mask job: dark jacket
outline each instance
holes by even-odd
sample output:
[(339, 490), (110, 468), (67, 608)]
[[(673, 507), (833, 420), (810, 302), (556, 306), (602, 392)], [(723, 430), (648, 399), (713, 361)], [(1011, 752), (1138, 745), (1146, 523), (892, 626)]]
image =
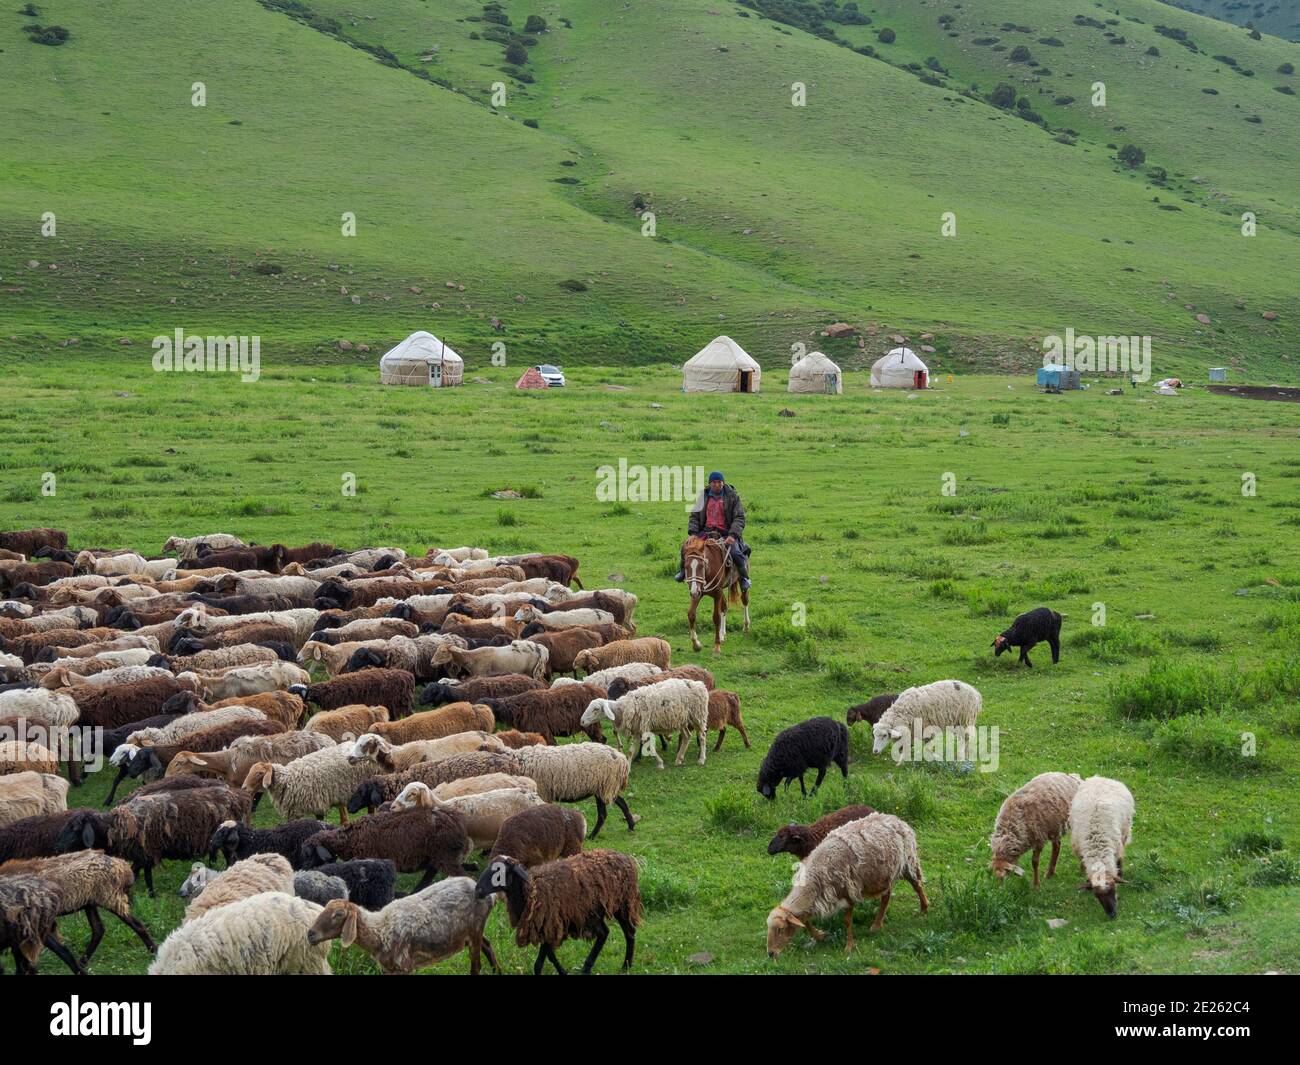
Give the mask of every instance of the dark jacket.
[[(727, 525), (727, 534), (741, 542), (746, 519), (743, 505), (737, 492), (730, 484), (724, 484), (723, 495), (724, 519)], [(688, 535), (699, 536), (704, 532), (706, 519), (706, 499), (708, 492), (707, 487), (701, 490), (691, 510), (688, 522)]]

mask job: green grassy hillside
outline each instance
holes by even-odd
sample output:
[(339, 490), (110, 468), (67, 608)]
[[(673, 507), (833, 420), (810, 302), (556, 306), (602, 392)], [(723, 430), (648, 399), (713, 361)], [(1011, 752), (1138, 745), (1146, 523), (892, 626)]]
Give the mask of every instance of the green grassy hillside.
[[(731, 333), (770, 366), (833, 319), (878, 326), (862, 355), (847, 341), (831, 352), (854, 366), (871, 360), (893, 330), (934, 332), (939, 366), (995, 368), (1037, 360), (1045, 333), (1153, 334), (1157, 374), (1228, 362), (1257, 377), (1292, 378), (1296, 326), (1286, 311), (1300, 263), (1300, 215), (1288, 177), (1297, 167), (1297, 100), (1274, 90), (1295, 80), (1275, 72), (1300, 49), (1142, 0), (1127, 4), (1119, 26), (1078, 26), (1066, 1), (859, 4), (870, 25), (809, 22), (804, 5), (683, 0), (615, 8), (596, 0), (499, 4), (509, 30), (468, 0), (394, 0), (381, 4), (239, 0), (179, 11), (136, 0), (90, 6), (56, 0), (38, 5), (41, 24), (67, 26), (72, 39), (57, 48), (31, 43), (21, 14), (0, 15), (0, 75), (11, 151), (0, 162), (0, 346), (12, 353), (52, 353), (71, 336), (105, 356), (120, 336), (142, 343), (159, 331), (259, 333), (268, 361), (324, 353), (341, 337), (380, 346), (422, 326), (447, 337), (475, 368), (500, 338), (511, 361), (644, 362), (687, 356), (718, 332)], [(547, 21), (508, 74), (503, 44), (533, 13)], [(1000, 82), (1012, 85), (1046, 126), (984, 101)], [(1126, 142), (1144, 148), (1147, 163), (1132, 170), (1114, 159)], [(1198, 52), (1154, 32), (1157, 23), (1185, 30)], [(656, 212), (657, 240), (642, 235), (639, 203)], [(1026, 42), (1037, 68), (994, 49)], [(1095, 80), (1107, 83), (1106, 109), (1088, 103)], [(1258, 236), (1240, 235), (1243, 211), (1259, 216)], [(39, 235), (45, 211), (57, 216), (57, 236)], [(791, 107), (792, 83), (806, 85), (806, 107)], [(340, 234), (342, 213), (356, 213), (356, 236)], [(944, 212), (956, 215), (957, 236), (940, 236)], [(204, 82), (207, 106), (191, 106), (193, 83)], [(504, 107), (490, 106), (496, 81), (507, 86)], [(1010, 19), (1033, 32), (1000, 31)]]
[(1300, 13), (1287, 0), (1164, 0), (1177, 8), (1229, 22), (1239, 26), (1250, 26), (1262, 32), (1293, 40), (1300, 40)]

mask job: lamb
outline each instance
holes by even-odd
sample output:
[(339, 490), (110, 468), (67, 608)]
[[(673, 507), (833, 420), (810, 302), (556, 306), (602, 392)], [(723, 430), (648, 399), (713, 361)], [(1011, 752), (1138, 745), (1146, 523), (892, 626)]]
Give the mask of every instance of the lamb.
[(630, 764), (622, 753), (604, 744), (583, 742), (559, 746), (530, 746), (511, 752), (510, 757), (517, 767), (514, 771), (531, 778), (536, 782), (539, 795), (548, 802), (579, 802), (591, 797), (595, 799), (598, 814), (596, 824), (589, 837), (595, 839), (606, 819), (608, 803), (613, 802), (624, 815), (629, 831), (634, 831), (638, 816), (633, 815), (621, 793), (627, 786)]
[(338, 807), (341, 824), (348, 824), (346, 804), (353, 792), (374, 771), (370, 763), (350, 764), (348, 760), (348, 745), (339, 745), (318, 750), (284, 765), (260, 762), (251, 767), (242, 789), (255, 794), (263, 790), (269, 794), (278, 813), (286, 819), (312, 815), (322, 819), (331, 807)]
[(1052, 849), (1047, 878), (1054, 876), (1061, 845), (1061, 837), (1068, 831), (1071, 803), (1083, 780), (1076, 774), (1046, 772), (1036, 776), (1004, 800), (998, 813), (993, 833), (989, 840), (993, 856), (990, 869), (998, 879), (1004, 879), (1008, 871), (1024, 876), (1017, 859), (1032, 849), (1033, 887), (1039, 887), (1039, 860), (1044, 845), (1050, 841)]
[(307, 935), (320, 913), (322, 907), (284, 892), (258, 894), (212, 911), (199, 919), (179, 927), (165, 940), (149, 970), (149, 975), (330, 975), (327, 943), (309, 944)]
[(460, 681), (450, 680), (431, 683), (422, 689), (419, 699), (420, 705), (440, 705), (447, 702), (466, 701), (473, 703), (482, 703), (492, 699), (500, 699), (519, 694), (525, 691), (539, 690), (545, 686), (542, 682), (532, 677), (519, 674), (472, 677)]
[(347, 900), (349, 896), (347, 884), (342, 878), (325, 874), (317, 870), (298, 870), (293, 875), (293, 894), (323, 907), (332, 900)]
[(826, 934), (808, 923), (810, 918), (831, 916), (845, 906), (846, 954), (854, 950), (853, 911), (858, 902), (878, 897), (881, 902), (870, 932), (881, 930), (895, 881), (906, 879), (918, 895), (922, 915), (928, 912), (928, 900), (923, 889), (924, 878), (916, 848), (915, 834), (909, 825), (891, 814), (874, 813), (832, 830), (797, 869), (790, 893), (767, 916), (767, 946), (769, 958), (776, 959), (801, 928), (819, 942)]
[(382, 639), (361, 641), (327, 642), (312, 639), (303, 644), (297, 655), (297, 661), (305, 667), (314, 662), (320, 662), (328, 676), (332, 678), (344, 673), (357, 671), (348, 668), (349, 662), (358, 650), (370, 648), (383, 648), (387, 643)]
[(1072, 847), (1079, 860), (1086, 879), (1080, 890), (1090, 890), (1100, 903), (1109, 918), (1117, 917), (1117, 884), (1123, 883), (1123, 859), (1126, 847), (1131, 842), (1134, 799), (1128, 788), (1117, 780), (1094, 776), (1082, 782), (1071, 801), (1069, 820)]
[(298, 731), (276, 733), (264, 736), (246, 735), (235, 740), (223, 751), (203, 752), (187, 748), (174, 756), (167, 767), (167, 776), (185, 773), (218, 777), (231, 786), (240, 786), (247, 777), (249, 769), (258, 762), (285, 764), (318, 750), (334, 745), (334, 740), (321, 733)]
[(579, 810), (552, 803), (545, 803), (519, 811), (502, 821), (490, 857), (491, 861), (507, 855), (527, 869), (573, 855), (581, 852), (586, 834), (586, 819)]
[(279, 854), (296, 868), (300, 859), (302, 843), (311, 836), (330, 827), (326, 822), (313, 819), (291, 820), (270, 828), (255, 828), (237, 820), (225, 820), (214, 830), (207, 844), (208, 861), (215, 863), (218, 854), (223, 856), (227, 866), (259, 854)]
[(1046, 607), (1039, 607), (1017, 616), (1010, 627), (997, 636), (992, 644), (996, 657), (1013, 647), (1019, 647), (1019, 661), (1032, 669), (1028, 653), (1037, 643), (1045, 641), (1050, 645), (1053, 664), (1059, 663), (1060, 645), (1059, 636), (1062, 616)]
[(208, 841), (218, 825), (228, 819), (247, 821), (252, 802), (245, 793), (220, 785), (148, 793), (143, 789), (118, 806), (103, 814), (88, 810), (75, 812), (62, 829), (55, 844), (56, 853), (63, 853), (94, 848), (129, 861), (136, 875), (142, 872), (150, 895), (155, 895), (152, 879), (152, 870), (166, 859), (192, 860), (205, 852)]
[(302, 865), (309, 869), (338, 859), (369, 858), (387, 858), (392, 860), (398, 873), (423, 872), (417, 891), (424, 889), (439, 871), (449, 878), (462, 875), (464, 861), (471, 847), (464, 816), (451, 806), (435, 808), (412, 808), (373, 815), (339, 828), (326, 830), (309, 837), (302, 845)]
[(602, 646), (581, 651), (575, 656), (574, 665), (576, 670), (590, 673), (634, 662), (643, 662), (656, 665), (665, 670), (671, 667), (671, 648), (667, 640), (657, 637), (642, 637), (637, 639), (613, 641)]
[(477, 897), (474, 881), (467, 877), (454, 877), (389, 904), (371, 917), (355, 903), (339, 900), (328, 903), (307, 935), (312, 945), (339, 938), (345, 948), (355, 943), (377, 960), (385, 974), (406, 974), (448, 958), (467, 948), (470, 956), (470, 976), (479, 975), (481, 950), (494, 970), (499, 971), (494, 951), (482, 931), (496, 899)]
[(356, 813), (365, 808), (373, 810), (394, 800), (409, 783), (420, 781), (434, 787), (446, 782), (495, 773), (522, 775), (522, 770), (512, 754), (489, 751), (476, 751), (471, 753), (454, 755), (434, 762), (419, 763), (404, 771), (370, 777), (355, 790), (348, 803), (349, 813)]
[(186, 899), (195, 898), (220, 877), (221, 872), (210, 868), (199, 862), (194, 862), (191, 867), (190, 875), (184, 880), (178, 889), (179, 896)]
[(68, 694), (37, 687), (0, 692), (0, 717), (18, 716), (41, 721), (53, 727), (66, 727), (76, 723), (80, 713), (76, 701)]
[(67, 549), (67, 533), (61, 530), (47, 527), (40, 527), (23, 530), (0, 532), (0, 548), (30, 557), (46, 553), (48, 549), (63, 550)]
[[(477, 776), (467, 777), (442, 783), (432, 788), (432, 794), (439, 800), (446, 801), (467, 795), (480, 794), (500, 789), (522, 789), (537, 792), (537, 783), (528, 777), (497, 772)], [(397, 802), (408, 792), (409, 786), (393, 800)], [(422, 781), (420, 787), (429, 787)]]
[(279, 690), (295, 691), (310, 682), (310, 675), (295, 664), (278, 660), (229, 669), (219, 673), (208, 672), (200, 673), (187, 672), (180, 675), (181, 680), (191, 680), (187, 686), (199, 692), (209, 702)]
[(958, 757), (965, 760), (967, 744), (982, 708), (982, 697), (975, 688), (958, 680), (944, 680), (905, 689), (872, 727), (874, 755), (880, 753), (893, 741), (910, 741), (914, 731), (955, 728)]
[(233, 548), (242, 548), (246, 546), (239, 538), (229, 534), (217, 533), (188, 538), (176, 536), (169, 537), (162, 547), (162, 553), (166, 555), (176, 554), (183, 562), (198, 559), (200, 544), (212, 550), (223, 550)]
[(373, 725), (390, 720), (387, 708), (382, 706), (371, 707), (358, 704), (320, 712), (310, 717), (304, 726), (304, 731), (321, 733), (338, 743), (368, 732)]
[(58, 938), (57, 917), (63, 906), (62, 891), (57, 885), (41, 877), (26, 874), (0, 877), (0, 950), (12, 950), (18, 974), (33, 974), (43, 947), (48, 947), (57, 954), (74, 973), (83, 975), (84, 971)]
[(557, 736), (572, 736), (581, 731), (594, 741), (604, 742), (600, 718), (593, 715), (588, 721), (586, 711), (593, 702), (604, 699), (605, 689), (584, 683), (527, 692), (507, 698), (489, 701), (488, 705), (499, 722), (519, 731), (535, 732), (543, 736), (547, 744), (554, 744)]
[(391, 804), (394, 810), (411, 808), (454, 809), (465, 818), (467, 832), (473, 848), (487, 852), (494, 844), (504, 819), (522, 810), (545, 804), (534, 788), (508, 788), (461, 796), (445, 800), (438, 798), (427, 784), (417, 782), (408, 785)]
[(708, 714), (707, 727), (709, 731), (718, 731), (718, 739), (713, 749), (715, 753), (721, 748), (728, 726), (734, 726), (740, 734), (747, 750), (751, 745), (741, 715), (738, 693), (716, 689), (708, 693)]
[(19, 875), (35, 875), (57, 885), (62, 893), (59, 916), (84, 911), (92, 934), (80, 960), (83, 967), (92, 959), (104, 935), (104, 926), (98, 912), (101, 908), (113, 914), (136, 934), (151, 954), (156, 951), (156, 946), (147, 928), (131, 914), (129, 892), (135, 880), (128, 862), (96, 851), (82, 852), (43, 858), (12, 860), (0, 865), (0, 880)]
[(189, 903), (184, 914), (183, 924), (189, 924), (211, 911), (264, 892), (282, 892), (293, 895), (293, 871), (288, 861), (280, 854), (260, 853), (235, 863), (200, 894)]
[(624, 935), (626, 947), (622, 970), (632, 967), (636, 930), (642, 916), (642, 904), (637, 881), (637, 860), (619, 852), (598, 849), (580, 853), (529, 869), (506, 854), (492, 860), (478, 881), (475, 891), (481, 899), (501, 891), (505, 897), (507, 912), (519, 946), (537, 945), (539, 949), (533, 972), (539, 976), (547, 958), (559, 974), (566, 975), (554, 951), (569, 938), (593, 939), (593, 945), (583, 965), (582, 974), (589, 974), (608, 937), (608, 919), (616, 919)]
[(26, 771), (0, 777), (0, 827), (11, 825), (15, 822), (40, 815), (58, 813), (67, 809), (68, 781), (54, 774)]
[(873, 697), (866, 702), (850, 707), (846, 714), (846, 723), (850, 726), (860, 721), (865, 721), (874, 726), (898, 698), (898, 693), (884, 693)]
[(437, 648), (431, 660), (433, 666), (444, 666), (450, 674), (464, 674), (475, 677), (520, 673), (540, 681), (547, 675), (549, 652), (541, 645), (525, 640), (517, 640), (504, 647), (488, 647), (476, 649), (462, 649), (450, 646)]
[(411, 674), (402, 670), (373, 669), (351, 674), (345, 674), (322, 683), (307, 685), (294, 685), (288, 690), (326, 710), (357, 704), (386, 707), (392, 718), (401, 717), (409, 711), (414, 694), (414, 680)]
[(471, 731), (431, 740), (416, 740), (395, 746), (382, 736), (372, 732), (362, 736), (352, 743), (348, 758), (354, 764), (369, 759), (383, 774), (400, 772), (420, 763), (437, 761), (454, 755), (485, 750), (506, 750), (505, 746), (490, 733), (482, 731)]
[[(714, 691), (715, 682), (711, 672), (701, 667), (689, 664), (664, 671), (654, 666), (654, 672), (641, 677), (623, 676), (612, 679), (608, 685), (608, 696), (611, 700), (620, 698), (629, 691), (662, 681), (674, 679), (701, 681), (710, 692)], [(597, 683), (592, 675), (587, 678), (587, 683)]]
[(430, 740), (453, 736), (459, 733), (474, 731), (491, 732), (495, 726), (495, 716), (488, 706), (465, 703), (455, 703), (410, 715), (398, 721), (378, 722), (369, 730), (391, 743), (400, 745), (418, 740)]
[[(665, 672), (651, 663), (639, 662), (632, 662), (624, 665), (612, 667), (587, 674), (585, 682), (609, 689), (620, 677), (630, 681), (642, 680)], [(552, 687), (576, 682), (568, 678), (557, 678), (552, 681)], [(712, 685), (712, 677), (710, 673), (707, 683)], [(701, 676), (687, 679), (703, 679)]]
[(299, 876), (303, 873), (317, 873), (340, 880), (346, 885), (347, 898), (367, 910), (380, 910), (395, 898), (396, 872), (393, 861), (386, 859), (355, 859), (350, 861), (327, 863), (312, 870), (299, 870)]
[(775, 800), (777, 786), (783, 783), (788, 788), (791, 781), (798, 779), (803, 797), (807, 797), (804, 776), (810, 767), (818, 770), (812, 791), (815, 795), (830, 765), (837, 764), (846, 780), (848, 775), (848, 730), (845, 724), (823, 716), (806, 720), (781, 731), (774, 739), (759, 770), (757, 788), (759, 794), (770, 800)]
[(769, 843), (767, 851), (770, 855), (789, 852), (801, 860), (805, 859), (831, 831), (843, 825), (870, 815), (876, 811), (870, 806), (855, 804), (822, 816), (809, 825), (791, 823), (781, 827)]
[(699, 764), (705, 765), (709, 694), (702, 682), (676, 679), (656, 683), (632, 690), (618, 700), (594, 699), (582, 715), (582, 723), (586, 726), (604, 716), (614, 723), (616, 728), (641, 744), (643, 752), (653, 756), (659, 769), (665, 768), (653, 738), (679, 731), (679, 740), (675, 764), (679, 766), (683, 763), (689, 733), (695, 733), (699, 747)]

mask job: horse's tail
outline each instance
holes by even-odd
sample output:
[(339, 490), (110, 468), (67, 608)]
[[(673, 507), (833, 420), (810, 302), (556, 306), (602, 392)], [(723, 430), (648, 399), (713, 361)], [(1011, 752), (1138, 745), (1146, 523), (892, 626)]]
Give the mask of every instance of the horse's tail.
[(739, 579), (730, 584), (728, 596), (730, 603), (735, 604), (740, 600), (741, 594)]

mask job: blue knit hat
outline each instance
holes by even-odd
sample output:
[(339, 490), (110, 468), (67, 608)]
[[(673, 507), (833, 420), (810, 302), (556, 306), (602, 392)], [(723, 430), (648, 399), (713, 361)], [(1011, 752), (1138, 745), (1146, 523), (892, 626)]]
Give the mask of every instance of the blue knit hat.
[(725, 480), (722, 473), (717, 471), (709, 473), (708, 481), (712, 481), (716, 480), (721, 481)]

